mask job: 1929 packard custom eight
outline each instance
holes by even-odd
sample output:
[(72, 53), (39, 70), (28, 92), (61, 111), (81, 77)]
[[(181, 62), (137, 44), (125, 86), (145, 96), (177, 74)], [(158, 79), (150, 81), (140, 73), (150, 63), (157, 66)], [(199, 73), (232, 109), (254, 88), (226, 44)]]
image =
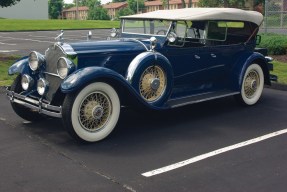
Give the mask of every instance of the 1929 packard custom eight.
[(7, 92), (14, 110), (20, 117), (30, 121), (35, 121), (47, 116), (62, 118), (65, 127), (70, 135), (77, 139), (89, 142), (99, 141), (109, 135), (116, 125), (119, 117), (121, 106), (128, 106), (160, 110), (167, 109), (218, 98), (234, 95), (239, 102), (245, 105), (254, 105), (260, 98), (264, 84), (270, 85), (272, 77), (268, 72), (272, 69), (271, 58), (266, 56), (264, 49), (255, 49), (258, 29), (264, 19), (260, 13), (228, 8), (188, 8), (175, 10), (163, 10), (141, 14), (121, 17), (121, 25), (120, 30), (112, 30), (111, 39), (104, 41), (88, 41), (68, 44), (61, 40), (48, 48), (44, 55), (34, 51), (11, 66), (9, 70), (10, 75), (19, 74)]

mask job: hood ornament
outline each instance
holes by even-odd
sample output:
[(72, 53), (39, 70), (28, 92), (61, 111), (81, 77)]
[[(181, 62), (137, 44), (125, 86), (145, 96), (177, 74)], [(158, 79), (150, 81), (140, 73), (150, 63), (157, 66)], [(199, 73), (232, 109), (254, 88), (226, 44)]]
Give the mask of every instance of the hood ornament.
[(87, 35), (87, 41), (90, 41), (92, 38), (92, 31), (89, 31)]
[(57, 43), (62, 44), (64, 43), (64, 37), (63, 39), (64, 32), (62, 29), (61, 32), (55, 39), (56, 41), (57, 39)]

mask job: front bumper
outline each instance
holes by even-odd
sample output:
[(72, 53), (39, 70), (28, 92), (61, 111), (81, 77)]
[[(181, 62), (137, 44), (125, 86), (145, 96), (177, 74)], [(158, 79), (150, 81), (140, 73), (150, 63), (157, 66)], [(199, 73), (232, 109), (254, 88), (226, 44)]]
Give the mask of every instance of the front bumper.
[(60, 106), (54, 106), (47, 103), (41, 100), (42, 99), (38, 100), (22, 95), (18, 94), (13, 91), (10, 91), (8, 87), (6, 90), (7, 91), (6, 93), (10, 101), (13, 102), (17, 103), (31, 109), (36, 110), (41, 114), (44, 114), (48, 116), (60, 118), (62, 117), (62, 107)]

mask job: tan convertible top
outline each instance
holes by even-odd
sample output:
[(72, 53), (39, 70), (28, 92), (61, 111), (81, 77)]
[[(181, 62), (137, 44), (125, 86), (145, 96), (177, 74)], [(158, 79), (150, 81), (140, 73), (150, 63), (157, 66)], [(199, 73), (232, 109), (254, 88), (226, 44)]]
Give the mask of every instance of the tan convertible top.
[(140, 14), (125, 16), (119, 18), (124, 19), (151, 19), (174, 20), (190, 20), (194, 21), (205, 20), (228, 20), (247, 21), (252, 22), (258, 25), (262, 23), (263, 19), (263, 15), (261, 13), (253, 11), (245, 11), (240, 9), (230, 8), (183, 8), (185, 9), (163, 10), (159, 10), (157, 11)]

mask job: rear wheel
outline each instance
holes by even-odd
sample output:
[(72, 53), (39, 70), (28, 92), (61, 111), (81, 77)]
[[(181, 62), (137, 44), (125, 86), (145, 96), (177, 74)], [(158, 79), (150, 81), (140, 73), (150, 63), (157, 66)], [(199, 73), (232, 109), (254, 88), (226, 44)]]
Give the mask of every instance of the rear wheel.
[(261, 67), (257, 64), (251, 64), (247, 69), (244, 76), (243, 81), (241, 88), (241, 92), (240, 95), (236, 95), (235, 97), (240, 104), (246, 105), (248, 106), (256, 104), (260, 98), (263, 90), (264, 84), (264, 74)]
[(79, 92), (75, 94), (69, 94), (65, 99), (63, 106), (63, 119), (64, 125), (71, 136), (77, 139), (82, 141), (93, 142), (101, 140), (108, 136), (112, 131), (116, 125), (119, 117), (120, 111), (120, 101), (117, 93), (113, 87), (106, 83), (100, 82), (96, 82), (88, 85)]
[[(22, 118), (28, 121), (39, 121), (44, 119), (44, 116), (40, 114), (36, 111), (26, 107), (14, 102), (10, 102), (13, 109), (16, 114)], [(15, 91), (14, 92), (19, 94), (20, 93), (23, 91), (21, 84), (21, 75), (18, 75), (11, 86), (11, 91)]]

